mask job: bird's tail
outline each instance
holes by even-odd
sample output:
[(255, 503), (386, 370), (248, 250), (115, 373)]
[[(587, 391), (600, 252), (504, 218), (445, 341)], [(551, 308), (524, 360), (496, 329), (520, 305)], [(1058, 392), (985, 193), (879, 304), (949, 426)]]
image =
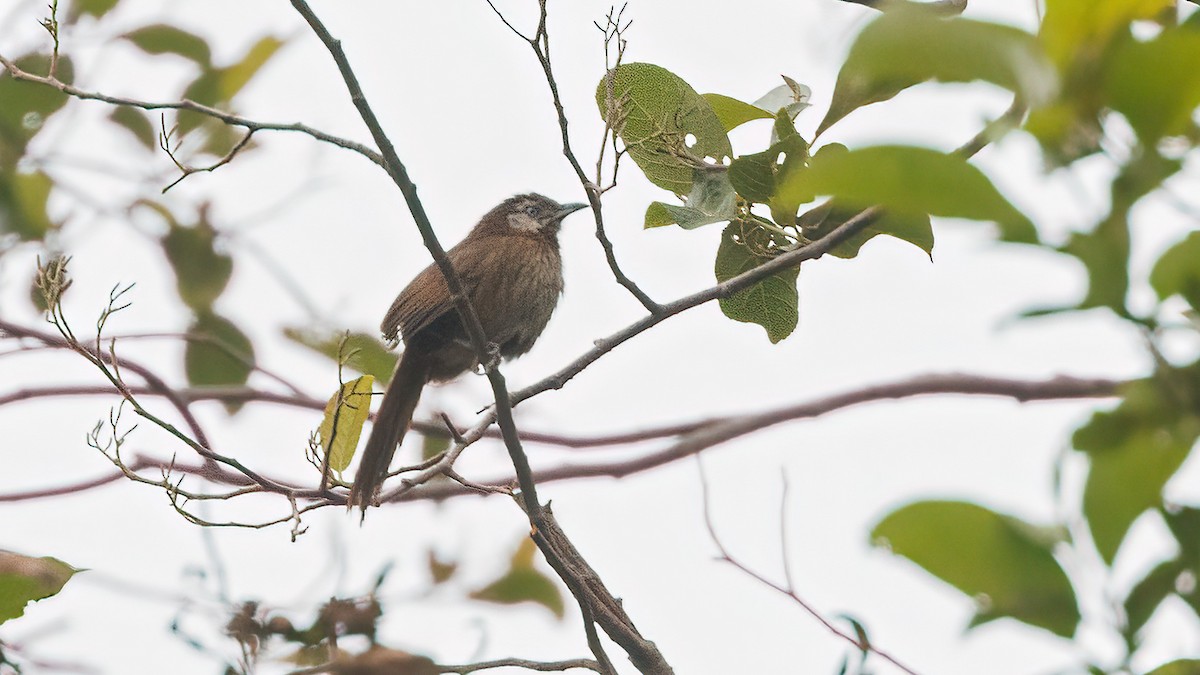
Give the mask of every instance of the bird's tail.
[(428, 358), (410, 349), (403, 353), (396, 370), (386, 390), (371, 432), (362, 455), (348, 501), (348, 508), (358, 506), (364, 516), (387, 475), (388, 469), (396, 449), (409, 427), (423, 388), (428, 379), (429, 367)]

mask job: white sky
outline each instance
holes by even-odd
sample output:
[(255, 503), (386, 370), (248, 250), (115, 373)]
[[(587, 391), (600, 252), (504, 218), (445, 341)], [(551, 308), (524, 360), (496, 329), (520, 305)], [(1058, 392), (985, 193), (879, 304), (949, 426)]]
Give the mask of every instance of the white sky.
[[(202, 531), (181, 521), (158, 490), (123, 482), (68, 498), (0, 506), (0, 546), (92, 569), (3, 629), (6, 641), (28, 643), (42, 656), (93, 664), (103, 673), (214, 673), (218, 669), (166, 630), (181, 604), (147, 590), (200, 597), (188, 570), (210, 566), (206, 540), (220, 553), (232, 598), (298, 611), (333, 595), (364, 592), (385, 560), (397, 564), (385, 592), (384, 642), (450, 663), (505, 656), (547, 659), (588, 656), (574, 606), (560, 625), (540, 607), (494, 608), (456, 598), (498, 574), (527, 528), (519, 509), (499, 497), (375, 509), (363, 527), (337, 508), (307, 517), (308, 533), (292, 545), (285, 529)], [(712, 303), (672, 319), (612, 352), (565, 387), (519, 406), (521, 428), (584, 434), (758, 410), (915, 374), (958, 371), (1015, 376), (1137, 376), (1149, 365), (1136, 331), (1099, 312), (1014, 323), (1016, 312), (1081, 298), (1086, 280), (1079, 264), (1046, 252), (994, 245), (988, 224), (935, 220), (934, 264), (913, 246), (880, 237), (855, 260), (818, 260), (802, 269), (800, 328), (774, 347), (758, 326), (729, 322)], [(1083, 648), (1106, 664), (1118, 655), (1116, 636), (1089, 620), (1075, 644), (1006, 620), (963, 634), (974, 607), (967, 598), (903, 560), (870, 548), (866, 533), (881, 516), (909, 500), (965, 498), (1042, 524), (1058, 517), (1050, 485), (1053, 463), (1094, 405), (1084, 402), (1031, 404), (944, 397), (867, 406), (777, 428), (704, 452), (717, 528), (731, 551), (755, 569), (781, 580), (778, 526), (781, 469), (790, 479), (791, 559), (800, 594), (828, 616), (849, 613), (866, 624), (875, 643), (921, 673), (1053, 673), (1080, 662)], [(535, 190), (564, 201), (581, 201), (582, 191), (563, 159), (546, 86), (530, 50), (503, 27), (482, 0), (436, 3), (314, 3), (315, 8), (344, 46), (372, 103), (404, 159), (445, 245), (456, 242), (491, 205), (514, 193)], [(696, 462), (686, 461), (634, 477), (552, 484), (541, 488), (568, 534), (679, 673), (832, 673), (849, 647), (796, 607), (719, 562), (703, 525)], [(429, 260), (397, 190), (369, 161), (303, 136), (263, 133), (260, 148), (211, 175), (194, 175), (167, 195), (173, 205), (212, 199), (215, 222), (235, 238), (264, 249), (299, 282), (333, 328), (373, 330), (395, 294)], [(210, 39), (218, 63), (230, 61), (266, 32), (290, 42), (237, 101), (238, 112), (258, 120), (302, 121), (332, 133), (368, 141), (329, 56), (286, 2), (123, 2), (109, 19), (65, 36), (66, 52), (80, 56), (83, 87), (155, 100), (177, 97), (189, 68), (170, 56), (151, 61), (109, 36), (158, 20), (186, 26)], [(808, 138), (828, 103), (840, 61), (871, 10), (834, 1), (736, 3), (631, 0), (628, 59), (666, 66), (697, 88), (752, 101), (788, 75), (812, 87), (815, 105), (797, 121)], [(137, 282), (133, 304), (111, 327), (118, 332), (182, 330), (187, 323), (159, 248), (120, 218), (77, 216), (65, 240), (76, 280), (66, 307), (78, 330), (87, 331), (114, 283)], [(503, 369), (514, 389), (539, 379), (640, 315), (640, 306), (611, 279), (586, 217), (576, 216), (562, 233), (568, 291), (534, 352)], [(712, 285), (712, 261), (721, 228), (641, 230), (645, 205), (668, 197), (629, 165), (605, 200), (608, 228), (625, 271), (659, 302)], [(111, 470), (81, 439), (117, 398), (90, 398), (0, 407), (6, 492), (94, 477)], [(1105, 213), (1111, 163), (1100, 157), (1046, 177), (1031, 139), (1018, 134), (981, 153), (976, 161), (1053, 242)], [(847, 143), (908, 142), (950, 150), (1007, 107), (1006, 95), (989, 88), (927, 85), (839, 122), (822, 140)], [(325, 397), (336, 378), (332, 365), (281, 339), (279, 328), (312, 321), (252, 256), (233, 243), (237, 267), (218, 308), (254, 337), (260, 361)], [(45, 133), (36, 151), (60, 156), (58, 174), (101, 203), (117, 203), (132, 176), (169, 166), (162, 154), (150, 157), (112, 127), (95, 123), (108, 109), (89, 103)], [(592, 164), (602, 128), (592, 97), (604, 65), (597, 30), (607, 3), (551, 2), (552, 52), (575, 146), (585, 167)], [(219, 449), (271, 474), (303, 476), (302, 448), (318, 414), (253, 404), (230, 421), (215, 403), (196, 407)], [(1069, 561), (1085, 580), (1085, 614), (1102, 617), (1101, 591), (1120, 598), (1130, 582), (1165, 553), (1154, 520), (1144, 520), (1107, 590), (1093, 558)], [(97, 384), (100, 376), (75, 358), (44, 354), (0, 360), (0, 382)], [(1193, 224), (1158, 201), (1140, 207), (1134, 276)], [(1183, 608), (1166, 608), (1151, 623), (1146, 665), (1200, 650), (1195, 621)], [(41, 39), (42, 2), (21, 2), (0, 12), (0, 53), (13, 57)], [(33, 324), (38, 321), (24, 301), (34, 251), (7, 256), (0, 272), (0, 314)], [(444, 409), (463, 425), (490, 395), (483, 378), (468, 377), (425, 395), (423, 412)], [(464, 559), (459, 588), (425, 593), (424, 560), (428, 549)], [(129, 341), (122, 351), (182, 382), (179, 345)], [(975, 0), (966, 15), (1033, 27), (1033, 1)], [(202, 600), (184, 624), (212, 643), (224, 618)], [(212, 512), (242, 520), (279, 514), (287, 505), (268, 498)], [(183, 451), (143, 424), (128, 443), (132, 452)], [(469, 451), (463, 468), (505, 466), (502, 446), (487, 441)], [(1197, 500), (1197, 467), (1193, 461), (1169, 487), (1180, 501)], [(514, 24), (531, 27), (536, 2), (496, 2)], [(766, 124), (735, 133), (736, 151), (756, 151), (766, 143)], [(562, 450), (529, 446), (538, 466), (570, 459)], [(87, 214), (78, 200), (59, 194), (55, 212)], [(104, 162), (109, 172), (72, 168), (80, 157)], [(1072, 461), (1070, 496), (1078, 496), (1079, 462)], [(137, 219), (138, 231), (156, 233), (154, 221)], [(615, 645), (609, 653), (632, 673)]]

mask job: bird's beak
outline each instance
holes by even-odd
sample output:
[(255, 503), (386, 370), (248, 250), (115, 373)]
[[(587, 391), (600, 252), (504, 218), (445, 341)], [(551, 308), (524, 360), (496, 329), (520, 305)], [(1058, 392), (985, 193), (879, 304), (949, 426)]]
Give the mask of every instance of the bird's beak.
[(559, 210), (554, 214), (554, 220), (560, 221), (568, 215), (577, 211), (588, 208), (590, 205), (583, 203), (569, 203), (560, 206)]

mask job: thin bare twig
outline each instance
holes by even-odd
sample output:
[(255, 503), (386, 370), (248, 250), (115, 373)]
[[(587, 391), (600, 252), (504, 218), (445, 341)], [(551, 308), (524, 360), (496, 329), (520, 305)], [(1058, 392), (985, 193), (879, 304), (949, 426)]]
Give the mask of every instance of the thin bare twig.
[[(562, 151), (575, 173), (583, 188), (594, 217), (596, 237), (602, 247), (606, 260), (615, 279), (622, 286), (652, 315), (661, 311), (661, 306), (656, 302), (622, 271), (616, 258), (612, 243), (606, 233), (601, 202), (602, 189), (598, 184), (588, 179), (571, 146), (567, 119), (551, 63), (549, 34), (547, 28), (547, 0), (539, 0), (540, 13), (538, 27), (533, 38), (527, 37), (512, 25), (495, 6), (491, 0), (487, 0), (488, 4), (506, 26), (516, 35), (529, 44), (542, 68), (554, 105), (561, 135)], [(605, 130), (606, 139), (609, 130)]]
[(711, 513), (710, 489), (699, 455), (697, 455), (697, 466), (700, 480), (704, 523), (712, 541), (718, 550), (720, 560), (727, 563), (761, 584), (789, 598), (833, 634), (863, 651), (874, 653), (909, 675), (917, 675), (917, 673), (874, 645), (840, 629), (800, 596), (792, 585), (789, 578), (787, 586), (781, 585), (762, 575), (732, 556), (716, 532)]
[(508, 658), (461, 665), (437, 665), (433, 667), (442, 673), (453, 673), (461, 675), (466, 675), (483, 670), (505, 667), (514, 667), (539, 672), (551, 672), (575, 669), (586, 669), (600, 672), (600, 667), (596, 661), (589, 659), (576, 659), (552, 662), (541, 662), (515, 658)]
[(97, 92), (87, 91), (63, 82), (52, 76), (40, 76), (21, 70), (11, 61), (0, 54), (0, 62), (14, 79), (49, 86), (77, 99), (98, 101), (112, 105), (134, 107), (146, 110), (186, 110), (210, 117), (230, 125), (244, 128), (250, 131), (287, 131), (301, 133), (323, 142), (356, 152), (379, 166), (383, 166), (383, 160), (379, 153), (360, 143), (329, 134), (301, 123), (274, 123), (257, 121), (185, 99), (177, 101), (157, 102), (108, 95)]

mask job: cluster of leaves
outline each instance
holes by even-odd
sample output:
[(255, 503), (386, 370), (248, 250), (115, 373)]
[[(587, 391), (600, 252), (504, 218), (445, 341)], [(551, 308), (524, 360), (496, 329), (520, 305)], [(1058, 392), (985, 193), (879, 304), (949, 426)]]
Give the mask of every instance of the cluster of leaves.
[[(178, 202), (169, 204), (148, 189), (124, 207), (127, 211), (146, 210), (161, 217), (165, 231), (160, 240), (161, 247), (176, 276), (179, 297), (194, 315), (188, 330), (184, 365), (190, 385), (244, 385), (255, 364), (253, 346), (244, 332), (213, 308), (233, 273), (233, 259), (220, 247), (220, 236), (204, 204), (197, 205), (191, 218), (178, 216)], [(59, 187), (54, 170), (23, 170), (26, 164), (41, 165), (30, 145), (54, 115), (63, 111), (69, 95), (40, 84), (17, 81), (6, 73), (0, 76), (0, 100), (21, 102), (0, 107), (0, 238), (49, 247), (62, 246), (61, 232), (69, 219), (55, 220), (47, 207)], [(214, 64), (208, 42), (202, 37), (163, 23), (139, 27), (120, 36), (123, 41), (150, 56), (171, 55), (193, 64), (196, 74), (184, 87), (180, 97), (206, 106), (228, 109), (232, 101), (284, 43), (275, 37), (264, 37), (249, 48), (243, 56), (226, 65)], [(107, 120), (131, 134), (149, 158), (165, 148), (178, 163), (227, 155), (240, 140), (238, 130), (214, 119), (187, 111), (155, 117), (135, 107), (115, 106)], [(101, 21), (117, 4), (116, 0), (75, 2), (63, 17), (53, 16), (45, 23), (57, 42), (68, 47), (71, 30), (79, 21)], [(25, 72), (51, 76), (69, 85), (73, 80), (73, 60), (56, 49), (53, 54), (30, 53), (13, 60)], [(230, 402), (226, 407), (233, 413), (240, 405)], [(33, 293), (34, 303), (39, 303), (40, 295)], [(177, 171), (169, 162), (167, 171)]]
[[(1178, 24), (1175, 3), (1163, 0), (1048, 0), (1039, 34), (956, 17), (927, 6), (894, 3), (861, 31), (840, 71), (830, 107), (811, 141), (795, 131), (793, 110), (746, 103), (716, 94), (701, 95), (662, 67), (632, 62), (610, 71), (596, 90), (599, 109), (649, 181), (678, 195), (683, 206), (655, 202), (646, 210), (646, 228), (676, 224), (685, 229), (727, 222), (716, 258), (716, 277), (723, 281), (824, 235), (866, 207), (880, 206), (883, 215), (856, 237), (833, 248), (833, 255), (850, 258), (871, 238), (886, 233), (931, 252), (934, 239), (930, 216), (995, 221), (1003, 241), (1042, 246), (1080, 260), (1089, 275), (1089, 292), (1075, 305), (1028, 314), (1104, 308), (1153, 334), (1164, 329), (1161, 315), (1179, 316), (1173, 298), (1181, 298), (1193, 323), (1200, 314), (1200, 234), (1191, 234), (1161, 255), (1146, 280), (1160, 302), (1139, 316), (1128, 306), (1131, 210), (1181, 169), (1184, 157), (1200, 142), (1195, 113), (1200, 101), (1200, 71), (1179, 66), (1200, 62), (1200, 11)], [(1121, 119), (1136, 135), (1111, 186), (1111, 211), (1090, 230), (1077, 232), (1060, 246), (1041, 243), (1033, 224), (997, 192), (985, 176), (959, 155), (902, 145), (848, 149), (833, 142), (814, 149), (816, 137), (861, 106), (887, 100), (908, 87), (929, 82), (987, 82), (1010, 91), (1030, 113), (1023, 128), (1040, 142), (1050, 166), (1061, 166), (1105, 149), (1105, 130)], [(1111, 567), (1134, 521), (1148, 510), (1160, 514), (1178, 543), (1178, 554), (1155, 567), (1129, 591), (1114, 624), (1127, 641), (1127, 662), (1140, 645), (1139, 632), (1163, 600), (1179, 596), (1199, 614), (1200, 509), (1164, 503), (1163, 487), (1192, 452), (1200, 433), (1200, 362), (1178, 365), (1158, 355), (1155, 375), (1127, 387), (1115, 409), (1099, 412), (1073, 435), (1074, 446), (1090, 465), (1081, 508), (1100, 559)], [(1055, 556), (1060, 547), (1081, 547), (1062, 525), (1035, 525), (969, 502), (921, 501), (899, 508), (882, 519), (872, 532), (874, 542), (910, 559), (975, 600), (977, 611), (973, 626), (1005, 616), (1070, 638), (1081, 621), (1074, 583)], [(779, 272), (721, 303), (726, 316), (763, 325), (772, 343), (787, 337), (797, 326), (796, 268)], [(766, 150), (734, 156), (726, 133), (758, 119), (771, 120), (771, 140)], [(1193, 672), (1179, 661), (1154, 672)]]
[[(1006, 241), (1036, 243), (1035, 227), (995, 189), (988, 179), (961, 156), (913, 146), (878, 146), (851, 150), (834, 142), (816, 148), (796, 130), (793, 120), (804, 104), (805, 90), (791, 80), (752, 104), (719, 94), (699, 94), (680, 78), (660, 66), (629, 62), (610, 71), (597, 87), (596, 99), (602, 115), (649, 181), (681, 198), (683, 206), (654, 201), (647, 209), (645, 227), (676, 225), (686, 229), (727, 222), (715, 262), (716, 277), (721, 282), (824, 235), (864, 209), (878, 205), (884, 212), (865, 230), (834, 248), (832, 254), (850, 259), (873, 237), (883, 233), (907, 241), (931, 255), (934, 241), (930, 215), (997, 222)], [(819, 128), (818, 135), (858, 107), (890, 98), (903, 89), (930, 80), (951, 82), (986, 81), (1005, 87), (1027, 100), (1045, 101), (1053, 90), (1055, 74), (1034, 37), (1011, 28), (958, 18), (946, 18), (927, 8), (900, 6), (875, 19), (860, 35), (840, 73), (831, 108)], [(773, 343), (793, 333), (798, 318), (797, 269), (784, 270), (720, 302), (729, 318), (762, 325)], [(773, 122), (767, 149), (734, 156), (727, 132), (758, 119)]]

